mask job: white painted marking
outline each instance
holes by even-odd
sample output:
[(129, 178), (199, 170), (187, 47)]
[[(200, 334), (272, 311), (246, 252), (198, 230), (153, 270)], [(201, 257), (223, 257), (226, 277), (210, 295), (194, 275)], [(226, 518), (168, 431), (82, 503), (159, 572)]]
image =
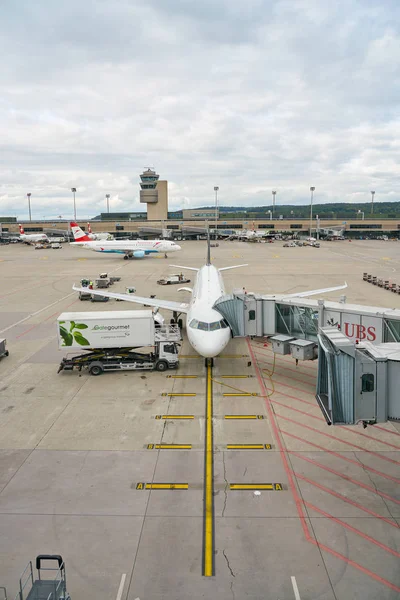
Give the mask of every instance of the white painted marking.
[(297, 584), (295, 576), (291, 576), (291, 580), (295, 598), (295, 600), (301, 600)]
[[(60, 302), (73, 295), (77, 293), (74, 291), (39, 310), (18, 321), (7, 327), (1, 330), (0, 329), (0, 333), (3, 333), (20, 324), (48, 309)], [(125, 266), (127, 265), (122, 265), (111, 271), (109, 272), (112, 273), (119, 270)]]
[(73, 292), (69, 294), (65, 296), (64, 296), (58, 300), (33, 313), (9, 326), (1, 330), (0, 329), (0, 333), (1, 333), (5, 332), (14, 327), (37, 315), (53, 306), (58, 303), (75, 294), (75, 292)]
[(121, 600), (124, 586), (125, 584), (126, 574), (122, 574), (120, 583), (117, 595), (116, 600)]
[(254, 492), (255, 497), (256, 496), (260, 496), (261, 494), (261, 492), (257, 490)]

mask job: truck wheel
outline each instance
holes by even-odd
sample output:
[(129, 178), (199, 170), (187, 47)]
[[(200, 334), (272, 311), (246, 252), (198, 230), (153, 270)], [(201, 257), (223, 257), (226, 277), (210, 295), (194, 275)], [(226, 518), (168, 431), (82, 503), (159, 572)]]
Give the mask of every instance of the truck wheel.
[(8, 357), (9, 356), (9, 352), (7, 349), (5, 352), (5, 356)]
[(168, 286), (169, 285), (171, 284), (171, 281), (168, 281), (166, 282)]
[(166, 371), (168, 369), (168, 365), (166, 361), (160, 360), (156, 365), (156, 370), (162, 372)]
[(128, 254), (127, 256), (126, 254), (124, 257), (124, 260), (128, 260), (129, 258)]
[(103, 373), (103, 370), (101, 366), (97, 365), (94, 365), (90, 367), (89, 372), (91, 375), (96, 376), (97, 376)]

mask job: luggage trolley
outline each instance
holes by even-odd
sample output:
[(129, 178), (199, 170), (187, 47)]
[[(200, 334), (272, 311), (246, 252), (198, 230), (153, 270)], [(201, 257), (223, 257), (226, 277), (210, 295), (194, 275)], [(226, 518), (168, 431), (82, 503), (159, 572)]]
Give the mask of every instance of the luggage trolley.
[[(66, 589), (66, 581), (65, 566), (61, 555), (38, 555), (36, 558), (37, 579), (34, 579), (32, 561), (30, 561), (20, 577), (20, 589), (14, 600), (70, 600), (70, 596)], [(57, 567), (42, 567), (42, 561), (50, 561), (57, 562)], [(50, 571), (56, 574), (53, 579), (43, 579), (44, 571)], [(29, 583), (32, 585), (26, 597), (24, 594)]]

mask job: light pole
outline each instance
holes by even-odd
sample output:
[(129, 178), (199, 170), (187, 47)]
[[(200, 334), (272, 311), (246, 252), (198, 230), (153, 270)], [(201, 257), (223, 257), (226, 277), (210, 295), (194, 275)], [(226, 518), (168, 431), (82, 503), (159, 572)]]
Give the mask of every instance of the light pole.
[(28, 203), (29, 214), (29, 218), (30, 222), (32, 220), (31, 217), (31, 202), (30, 204), (31, 193), (27, 193)]
[(361, 209), (359, 209), (357, 214), (362, 215), (362, 220), (364, 220), (364, 215), (365, 215), (364, 211), (361, 211)]
[(272, 211), (273, 217), (275, 214), (275, 208), (276, 194), (277, 192), (273, 190), (272, 193), (273, 200)]
[(219, 188), (218, 186), (214, 186), (215, 196), (215, 240), (217, 240), (217, 229), (218, 211), (218, 194)]
[(315, 190), (315, 186), (311, 186), (310, 189), (311, 194), (310, 209), (310, 237), (312, 237), (312, 220), (313, 202), (313, 194)]
[(106, 196), (107, 209), (107, 213), (109, 213), (109, 204), (110, 194), (106, 194), (105, 198)]
[(374, 199), (375, 191), (371, 191), (371, 216), (373, 213), (374, 204)]
[(74, 219), (76, 223), (76, 200), (75, 196), (76, 192), (77, 191), (75, 187), (73, 187), (72, 186), (71, 191), (73, 194), (74, 213)]

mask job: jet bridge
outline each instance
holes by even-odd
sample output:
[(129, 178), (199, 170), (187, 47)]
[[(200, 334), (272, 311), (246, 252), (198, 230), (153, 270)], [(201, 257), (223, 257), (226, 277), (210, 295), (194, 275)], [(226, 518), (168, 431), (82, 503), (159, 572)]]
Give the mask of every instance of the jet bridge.
[(400, 343), (373, 344), (370, 342), (354, 343), (336, 328), (322, 328), (319, 333), (318, 371), (316, 399), (328, 424), (355, 424), (361, 421), (363, 425), (389, 421), (400, 421), (400, 395), (398, 391), (400, 384)]
[[(295, 297), (255, 295), (241, 290), (219, 298), (214, 305), (229, 324), (233, 337), (252, 337), (275, 336), (289, 340), (288, 344), (300, 346), (302, 340), (318, 343), (318, 374), (316, 398), (328, 424), (340, 424), (373, 423), (400, 420), (400, 324), (400, 310), (347, 304), (343, 296), (341, 303)], [(293, 357), (310, 358), (305, 352), (296, 354), (290, 350)], [(317, 353), (311, 353), (314, 359)]]
[(390, 342), (400, 342), (400, 310), (380, 307), (347, 304), (343, 295), (340, 302), (336, 302), (298, 297), (290, 297), (283, 295), (259, 295), (251, 293), (247, 293), (243, 290), (236, 290), (231, 294), (220, 297), (213, 306), (222, 314), (230, 325), (234, 337), (263, 336), (281, 334), (317, 342), (319, 328), (330, 326), (336, 327), (350, 339), (354, 341), (369, 341), (375, 344)]

